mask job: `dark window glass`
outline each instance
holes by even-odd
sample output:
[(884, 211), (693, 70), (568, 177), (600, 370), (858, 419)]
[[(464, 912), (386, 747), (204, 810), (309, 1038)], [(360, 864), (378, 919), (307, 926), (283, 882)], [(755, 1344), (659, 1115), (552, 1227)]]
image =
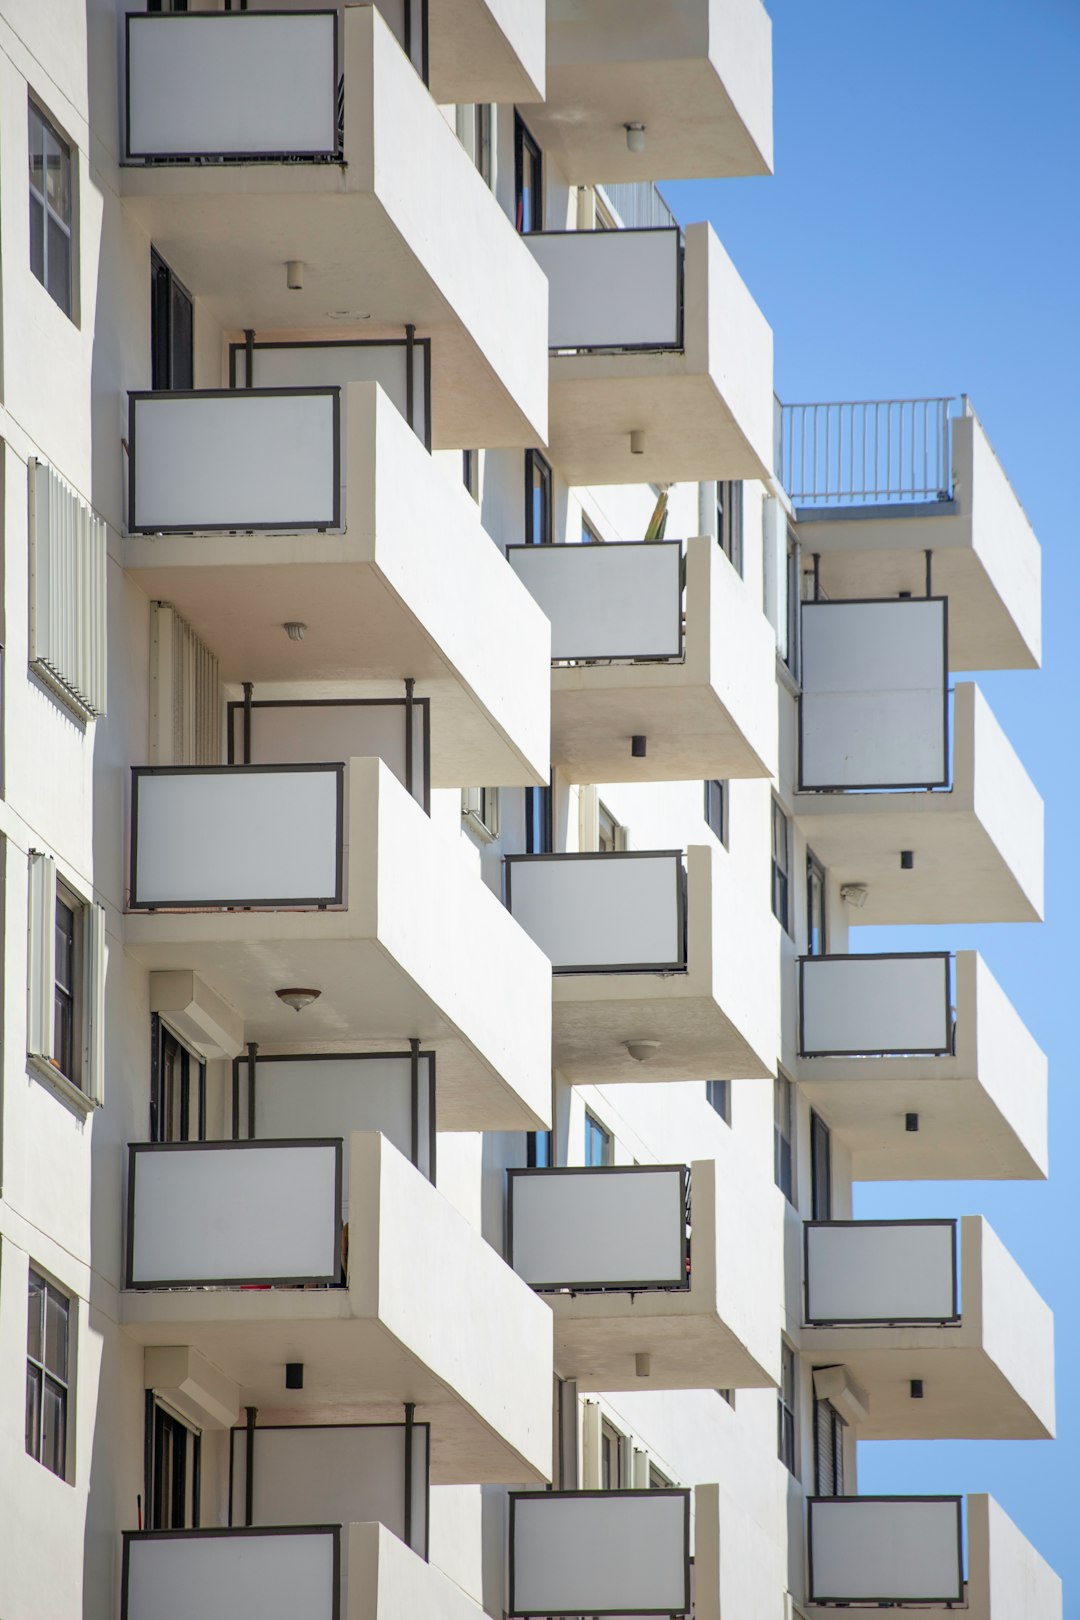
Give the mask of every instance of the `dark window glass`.
[(831, 1182), (831, 1138), (828, 1126), (816, 1112), (812, 1112), (810, 1120), (811, 1168), (811, 1219), (827, 1221), (832, 1219)]
[(824, 954), (827, 950), (826, 937), (826, 877), (824, 869), (814, 855), (808, 851), (807, 858), (807, 954), (813, 956)]
[(623, 1438), (609, 1423), (603, 1422), (601, 1432), (601, 1488), (607, 1490), (619, 1489), (621, 1482), (621, 1463)]
[(730, 1124), (730, 1082), (726, 1080), (713, 1080), (706, 1082), (706, 1093), (707, 1101), (726, 1123)]
[(707, 824), (718, 839), (727, 846), (727, 819), (726, 815), (727, 783), (721, 780), (712, 780), (704, 782), (704, 814)]
[(66, 1295), (30, 1268), (28, 1281), (27, 1356), (27, 1381), (25, 1415), (25, 1444), (28, 1453), (61, 1478), (66, 1477), (69, 1345), (71, 1303)]
[(844, 1421), (829, 1401), (814, 1399), (815, 1460), (815, 1490), (819, 1496), (842, 1496), (844, 1492), (843, 1439)]
[(552, 1133), (548, 1131), (527, 1133), (527, 1165), (531, 1168), (544, 1168), (551, 1167), (553, 1163), (552, 1142)]
[(151, 249), (151, 383), (154, 390), (191, 389), (194, 385), (193, 352), (193, 302), (190, 295), (158, 253)]
[(55, 961), (53, 1057), (61, 1072), (68, 1079), (77, 1083), (75, 1056), (76, 935), (76, 917), (73, 909), (58, 897), (55, 912)]
[(717, 1393), (734, 1411), (736, 1403), (736, 1393), (734, 1388), (725, 1387), (717, 1389)]
[(515, 114), (515, 223), (518, 230), (523, 233), (543, 230), (543, 183), (541, 150), (516, 111)]
[(794, 1353), (787, 1344), (782, 1344), (782, 1372), (778, 1400), (778, 1456), (792, 1474), (796, 1474), (796, 1365)]
[(539, 451), (530, 448), (525, 454), (525, 544), (551, 544), (553, 539), (552, 516), (552, 478), (551, 467)]
[(721, 481), (717, 483), (717, 529), (718, 543), (741, 576), (743, 569), (743, 487), (741, 482)]
[(581, 538), (582, 544), (603, 544), (603, 538), (586, 516), (582, 514)]
[(672, 1481), (666, 1476), (654, 1465), (650, 1463), (649, 1470), (649, 1489), (665, 1489), (671, 1487)]
[(46, 117), (33, 103), (28, 103), (28, 122), (30, 260), (32, 272), (67, 315), (72, 309), (72, 181), (71, 150)]
[(204, 1062), (190, 1052), (155, 1013), (151, 1020), (151, 1091), (150, 1140), (175, 1142), (205, 1139), (206, 1068)]
[(611, 1153), (612, 1141), (610, 1133), (590, 1114), (586, 1112), (585, 1121), (585, 1165), (592, 1167), (611, 1164)]
[(465, 487), (474, 499), (478, 499), (479, 487), (478, 465), (479, 461), (479, 452), (474, 449), (464, 449), (462, 453), (462, 476)]
[(790, 934), (789, 886), (790, 868), (790, 827), (788, 819), (778, 802), (774, 798), (772, 805), (772, 911), (784, 929)]
[(793, 1089), (790, 1082), (781, 1077), (774, 1080), (774, 1181), (790, 1202), (794, 1203), (794, 1138)]
[(146, 1407), (147, 1442), (147, 1528), (154, 1530), (190, 1529), (199, 1528), (201, 1436), (157, 1402), (151, 1392), (147, 1390)]
[(552, 853), (553, 847), (552, 792), (550, 786), (525, 789), (526, 852), (531, 854)]

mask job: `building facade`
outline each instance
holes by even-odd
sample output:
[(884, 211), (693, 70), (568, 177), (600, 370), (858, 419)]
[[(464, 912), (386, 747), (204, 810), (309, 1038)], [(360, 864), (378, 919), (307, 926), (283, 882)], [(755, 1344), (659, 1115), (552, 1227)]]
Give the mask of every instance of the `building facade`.
[(1039, 545), (967, 399), (780, 405), (773, 393), (772, 332), (710, 225), (673, 220), (654, 182), (771, 172), (771, 29), (760, 0), (388, 0), (380, 7), (215, 0), (0, 0), (0, 399), (3, 533), (2, 930), (5, 976), (0, 1157), (0, 1613), (4, 1620), (467, 1620), (611, 1614), (790, 1620), (859, 1605), (992, 1620), (1055, 1620), (1057, 1577), (991, 1498), (860, 1496), (858, 1439), (1053, 1436), (1052, 1317), (984, 1220), (855, 1221), (857, 1181), (1044, 1177), (1047, 1171), (1046, 1060), (976, 952), (860, 952), (859, 925), (1038, 921), (1042, 906), (1042, 802), (968, 672), (1039, 665)]

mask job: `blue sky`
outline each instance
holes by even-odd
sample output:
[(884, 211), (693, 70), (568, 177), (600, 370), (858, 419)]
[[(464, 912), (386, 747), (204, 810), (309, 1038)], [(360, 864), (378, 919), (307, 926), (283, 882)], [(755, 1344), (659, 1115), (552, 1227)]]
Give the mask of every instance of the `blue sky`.
[(1080, 1108), (1075, 1057), (1080, 986), (1076, 807), (1080, 801), (1078, 682), (1080, 635), (1080, 537), (1069, 494), (1080, 456), (1080, 0), (769, 0), (774, 35), (776, 174), (772, 179), (680, 183), (663, 187), (681, 222), (710, 218), (776, 333), (776, 387), (781, 399), (820, 400), (969, 394), (1043, 544), (1045, 659), (1041, 674), (988, 674), (979, 681), (1047, 803), (1047, 924), (889, 932), (904, 948), (977, 946), (1051, 1059), (1051, 1182), (862, 1186), (855, 1205), (858, 1215), (985, 1215), (1057, 1313), (1058, 1441), (871, 1443), (860, 1447), (860, 1490), (871, 1492), (991, 1491), (1063, 1577), (1066, 1617), (1080, 1617), (1080, 1382), (1073, 1373), (1080, 1341)]

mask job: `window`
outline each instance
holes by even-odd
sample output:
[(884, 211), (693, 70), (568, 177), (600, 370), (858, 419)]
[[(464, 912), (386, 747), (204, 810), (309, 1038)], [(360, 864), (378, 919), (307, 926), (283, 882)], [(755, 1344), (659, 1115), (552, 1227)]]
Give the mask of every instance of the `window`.
[(206, 1139), (205, 1121), (206, 1109), (206, 1066), (204, 1061), (188, 1049), (163, 1022), (158, 1014), (151, 1016), (151, 1069), (150, 1140), (157, 1142), (181, 1142)]
[(736, 1404), (736, 1394), (735, 1389), (726, 1387), (717, 1389), (718, 1394), (734, 1411)]
[(151, 249), (151, 387), (156, 390), (180, 389), (186, 390), (194, 388), (193, 339), (194, 318), (192, 298), (156, 250)]
[(464, 486), (475, 501), (479, 499), (479, 451), (474, 449), (464, 449), (462, 453), (462, 473)]
[(500, 826), (500, 801), (498, 788), (462, 789), (462, 817), (470, 831), (477, 835), (484, 842), (491, 842), (498, 838)]
[(492, 180), (492, 168), (491, 161), (492, 141), (491, 136), (493, 106), (486, 103), (460, 104), (456, 107), (456, 131), (459, 138), (485, 183), (490, 187)]
[(626, 846), (625, 829), (617, 820), (611, 811), (601, 802), (598, 806), (598, 853), (611, 853), (624, 850)]
[(28, 1454), (62, 1479), (67, 1478), (67, 1435), (69, 1392), (69, 1343), (71, 1319), (71, 1300), (31, 1267), (28, 1282), (26, 1423), (26, 1449)]
[(671, 1487), (673, 1482), (654, 1464), (650, 1463), (648, 1473), (648, 1488), (653, 1489), (666, 1489)]
[(790, 848), (790, 823), (778, 801), (772, 799), (772, 911), (787, 933), (791, 933), (789, 903)]
[(72, 1086), (94, 1102), (101, 1101), (104, 952), (104, 914), (101, 907), (90, 904), (57, 879), (55, 861), (40, 852), (31, 851), (29, 873), (27, 1051), (31, 1069), (38, 1077), (62, 1088), (70, 1098)]
[(782, 1343), (781, 1381), (778, 1396), (778, 1456), (792, 1474), (797, 1474), (796, 1463), (796, 1360), (794, 1352), (788, 1344)]
[(42, 111), (31, 101), (28, 107), (30, 243), (30, 268), (65, 314), (72, 315), (72, 175), (71, 150)]
[(844, 1496), (843, 1437), (844, 1421), (828, 1400), (814, 1400), (815, 1464), (815, 1491), (820, 1496)]
[(590, 1113), (586, 1112), (585, 1119), (585, 1164), (592, 1167), (609, 1165), (612, 1161), (612, 1136)]
[(743, 484), (736, 481), (719, 481), (716, 486), (717, 528), (718, 544), (741, 576), (743, 570)]
[(774, 1181), (789, 1201), (794, 1205), (794, 1117), (793, 1086), (786, 1078), (780, 1077), (774, 1081)]
[(525, 789), (526, 852), (532, 854), (553, 852), (553, 830), (552, 791), (550, 786)]
[(552, 1131), (527, 1132), (527, 1167), (532, 1168), (547, 1168), (553, 1166)]
[(622, 1466), (625, 1437), (604, 1419), (601, 1426), (601, 1454), (600, 1461), (601, 1489), (612, 1490), (620, 1488), (622, 1481)]
[(827, 949), (826, 937), (826, 876), (824, 868), (814, 855), (808, 849), (807, 859), (807, 954), (811, 956), (824, 955)]
[(727, 846), (727, 782), (720, 780), (712, 780), (704, 782), (704, 816), (708, 826), (721, 843)]
[(730, 1126), (730, 1080), (713, 1080), (706, 1082), (706, 1097), (708, 1102), (721, 1118)]
[(552, 520), (552, 474), (550, 465), (539, 451), (531, 448), (525, 452), (525, 544), (551, 544), (553, 539)]
[(543, 186), (542, 155), (539, 146), (515, 111), (515, 225), (522, 234), (543, 230)]
[(147, 1528), (151, 1530), (198, 1529), (200, 1523), (201, 1435), (159, 1402), (149, 1389), (146, 1393), (146, 1464)]
[(581, 543), (586, 544), (603, 544), (603, 538), (583, 512), (581, 523)]
[(811, 1112), (810, 1121), (811, 1168), (811, 1216), (813, 1220), (827, 1221), (832, 1219), (831, 1178), (831, 1134), (824, 1120), (815, 1112)]

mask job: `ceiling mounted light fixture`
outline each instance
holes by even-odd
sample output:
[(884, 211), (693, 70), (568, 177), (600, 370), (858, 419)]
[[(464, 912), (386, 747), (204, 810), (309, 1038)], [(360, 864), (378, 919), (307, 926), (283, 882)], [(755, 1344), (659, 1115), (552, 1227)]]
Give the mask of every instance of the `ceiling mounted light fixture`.
[(279, 989), (275, 992), (278, 999), (298, 1013), (310, 1005), (320, 997), (321, 991), (314, 988), (287, 987)]
[(632, 1040), (624, 1043), (625, 1048), (631, 1058), (638, 1063), (644, 1063), (649, 1061), (659, 1049), (661, 1042), (654, 1040)]
[(631, 153), (640, 154), (645, 151), (646, 141), (646, 125), (641, 122), (629, 122), (624, 124), (627, 146)]
[(307, 627), (306, 623), (299, 621), (287, 621), (282, 625), (291, 641), (299, 642), (303, 640)]
[(286, 269), (287, 289), (292, 290), (302, 290), (304, 283), (305, 262), (300, 260), (291, 260), (286, 262)]

